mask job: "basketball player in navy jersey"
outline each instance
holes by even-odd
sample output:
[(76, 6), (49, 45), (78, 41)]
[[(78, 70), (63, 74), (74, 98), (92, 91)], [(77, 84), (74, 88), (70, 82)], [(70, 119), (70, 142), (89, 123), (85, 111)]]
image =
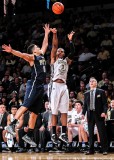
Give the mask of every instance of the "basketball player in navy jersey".
[(10, 45), (8, 46), (4, 44), (2, 47), (3, 51), (7, 52), (24, 59), (24, 60), (28, 62), (32, 69), (31, 75), (31, 79), (27, 81), (26, 91), (23, 104), (18, 110), (15, 116), (15, 118), (13, 122), (9, 125), (7, 127), (7, 131), (13, 135), (15, 135), (15, 133), (13, 127), (24, 112), (28, 110), (32, 112), (31, 113), (29, 121), (29, 129), (27, 135), (24, 136), (23, 139), (24, 140), (28, 143), (34, 146), (36, 146), (36, 143), (32, 140), (34, 127), (38, 114), (39, 113), (41, 112), (43, 104), (44, 85), (45, 80), (46, 76), (46, 72), (45, 68), (46, 62), (44, 58), (44, 53), (45, 53), (48, 46), (48, 36), (50, 32), (49, 24), (45, 24), (44, 28), (45, 34), (41, 49), (36, 45), (34, 44), (32, 44), (28, 47), (27, 52), (28, 53), (22, 53), (13, 49), (12, 48)]
[(57, 119), (58, 111), (60, 111), (61, 115), (62, 131), (59, 137), (59, 139), (66, 143), (68, 143), (68, 140), (66, 132), (67, 132), (67, 116), (69, 105), (69, 95), (66, 83), (67, 76), (69, 65), (71, 64), (72, 60), (74, 57), (74, 51), (75, 53), (74, 47), (72, 42), (72, 38), (74, 34), (73, 30), (69, 35), (68, 33), (68, 38), (69, 40), (71, 53), (67, 56), (69, 57), (64, 58), (65, 54), (65, 52), (63, 48), (58, 48), (58, 43), (57, 32), (56, 28), (52, 28), (54, 29), (50, 29), (53, 34), (52, 42), (51, 59), (51, 74), (52, 88), (50, 96), (50, 105), (52, 113), (52, 134), (51, 139), (55, 145), (56, 143), (57, 145), (58, 141), (57, 135), (56, 133)]

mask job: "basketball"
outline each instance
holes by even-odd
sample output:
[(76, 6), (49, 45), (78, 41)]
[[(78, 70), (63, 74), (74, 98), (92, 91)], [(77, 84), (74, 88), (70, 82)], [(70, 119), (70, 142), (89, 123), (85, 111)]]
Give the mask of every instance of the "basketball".
[(52, 6), (52, 11), (56, 14), (62, 14), (64, 10), (64, 5), (60, 2), (55, 2)]

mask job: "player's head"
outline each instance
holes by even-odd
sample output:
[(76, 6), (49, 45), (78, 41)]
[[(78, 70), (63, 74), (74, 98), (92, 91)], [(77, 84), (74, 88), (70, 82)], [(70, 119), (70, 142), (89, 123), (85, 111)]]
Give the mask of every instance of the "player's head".
[(59, 58), (63, 58), (65, 56), (65, 52), (63, 48), (58, 48), (56, 54), (57, 57)]
[(15, 115), (18, 109), (17, 106), (13, 105), (11, 107), (11, 112), (14, 116)]
[(83, 106), (83, 102), (79, 100), (78, 99), (75, 103), (75, 108), (77, 112), (80, 112), (82, 110)]
[(89, 85), (91, 89), (94, 88), (98, 87), (97, 86), (97, 82), (96, 78), (92, 77), (91, 77), (89, 81)]
[(27, 53), (30, 54), (38, 55), (42, 54), (42, 51), (39, 46), (35, 45), (36, 44), (31, 44), (27, 49)]

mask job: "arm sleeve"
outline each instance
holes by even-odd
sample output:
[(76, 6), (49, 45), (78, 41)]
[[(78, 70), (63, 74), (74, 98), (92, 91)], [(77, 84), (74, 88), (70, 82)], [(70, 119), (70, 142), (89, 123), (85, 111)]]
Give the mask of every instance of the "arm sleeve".
[(70, 55), (69, 53), (68, 58), (72, 60), (74, 58), (75, 48), (73, 43), (72, 42), (71, 40), (70, 42)]

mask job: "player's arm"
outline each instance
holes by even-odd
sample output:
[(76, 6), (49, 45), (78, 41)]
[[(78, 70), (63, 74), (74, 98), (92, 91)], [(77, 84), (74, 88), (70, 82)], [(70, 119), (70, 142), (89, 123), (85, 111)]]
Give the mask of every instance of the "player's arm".
[(4, 44), (5, 45), (2, 45), (3, 52), (4, 51), (10, 53), (11, 53), (16, 56), (22, 58), (27, 61), (29, 62), (34, 60), (34, 59), (33, 55), (30, 55), (26, 53), (22, 53), (19, 51), (17, 51), (13, 49), (12, 48), (9, 43), (9, 46)]
[(23, 123), (23, 121), (24, 115), (22, 115), (19, 119), (19, 123), (17, 127), (16, 125), (16, 129), (20, 129), (22, 127)]
[(44, 28), (43, 26), (45, 33), (42, 45), (41, 49), (43, 54), (46, 52), (48, 45), (48, 36), (50, 32), (49, 24), (45, 24)]
[(69, 63), (70, 65), (74, 57), (75, 52), (75, 48), (73, 43), (72, 40), (73, 36), (75, 32), (73, 30), (69, 35), (68, 33), (68, 37), (70, 44), (70, 53), (67, 58), (68, 65)]
[(55, 62), (56, 58), (56, 54), (58, 47), (58, 43), (57, 30), (56, 28), (52, 28), (50, 29), (53, 34), (52, 43), (51, 56), (51, 64), (53, 64)]

